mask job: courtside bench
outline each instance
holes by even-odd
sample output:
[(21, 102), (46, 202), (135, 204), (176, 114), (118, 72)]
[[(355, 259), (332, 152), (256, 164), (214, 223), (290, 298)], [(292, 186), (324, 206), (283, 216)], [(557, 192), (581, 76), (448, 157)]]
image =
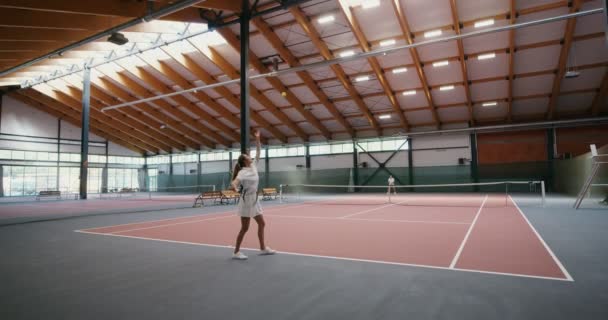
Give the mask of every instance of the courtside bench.
[(204, 192), (198, 195), (196, 199), (195, 200), (193, 207), (197, 207), (204, 206), (204, 200), (213, 200), (214, 204), (218, 202), (222, 203), (222, 196), (223, 198), (222, 192), (218, 191), (210, 191), (208, 192)]
[(37, 202), (43, 198), (53, 198), (53, 197), (60, 201), (61, 197), (61, 192), (56, 190), (48, 190), (44, 191), (40, 191), (36, 197)]
[(272, 200), (277, 198), (278, 194), (277, 189), (275, 188), (263, 188), (262, 191), (263, 200)]
[(240, 193), (237, 192), (232, 190), (223, 190), (222, 192), (221, 190), (222, 198), (221, 203), (224, 204), (224, 200), (226, 204), (229, 204), (231, 200), (232, 202), (236, 204), (239, 201), (240, 197)]

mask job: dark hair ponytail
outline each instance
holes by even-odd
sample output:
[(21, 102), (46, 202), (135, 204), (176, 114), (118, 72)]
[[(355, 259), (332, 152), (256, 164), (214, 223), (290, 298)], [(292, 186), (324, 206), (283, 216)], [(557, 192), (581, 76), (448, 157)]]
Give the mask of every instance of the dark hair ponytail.
[(240, 170), (246, 166), (245, 163), (245, 154), (241, 154), (238, 159), (233, 171), (232, 180), (233, 181), (235, 180)]

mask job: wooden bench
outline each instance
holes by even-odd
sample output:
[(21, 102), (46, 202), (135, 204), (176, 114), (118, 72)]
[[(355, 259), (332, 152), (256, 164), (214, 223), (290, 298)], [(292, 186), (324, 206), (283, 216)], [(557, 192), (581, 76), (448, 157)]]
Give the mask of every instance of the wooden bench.
[[(210, 191), (208, 192), (204, 192), (198, 195), (196, 199), (195, 200), (193, 207), (197, 207), (204, 206), (204, 200), (213, 200), (214, 204), (218, 202), (222, 203), (223, 196), (221, 191)], [(200, 200), (200, 205), (199, 203)]]
[(47, 190), (45, 191), (40, 191), (36, 197), (36, 200), (41, 200), (41, 198), (52, 197), (54, 197), (59, 200), (60, 198), (61, 200), (61, 192), (56, 190)]
[(263, 200), (272, 200), (277, 198), (278, 194), (277, 189), (275, 188), (263, 188), (262, 191)]
[(229, 204), (232, 199), (234, 204), (238, 203), (238, 202), (240, 198), (240, 193), (233, 190), (223, 190), (222, 192), (221, 190), (222, 198), (221, 202), (223, 205), (224, 201), (226, 201), (225, 204)]

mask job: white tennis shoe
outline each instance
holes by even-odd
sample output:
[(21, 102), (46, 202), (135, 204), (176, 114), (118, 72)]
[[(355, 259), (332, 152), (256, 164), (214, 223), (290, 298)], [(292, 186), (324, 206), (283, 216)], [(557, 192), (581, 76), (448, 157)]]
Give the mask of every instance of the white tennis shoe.
[(265, 249), (260, 251), (260, 255), (274, 255), (276, 252), (277, 251), (267, 246)]
[(232, 259), (239, 260), (247, 260), (248, 258), (248, 257), (239, 251), (239, 252), (233, 254)]

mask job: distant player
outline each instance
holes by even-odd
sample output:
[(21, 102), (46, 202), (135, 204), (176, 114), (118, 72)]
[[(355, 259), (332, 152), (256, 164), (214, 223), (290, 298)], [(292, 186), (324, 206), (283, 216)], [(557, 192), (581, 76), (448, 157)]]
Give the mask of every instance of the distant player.
[(391, 174), (388, 179), (388, 190), (387, 194), (391, 194), (391, 188), (393, 192), (395, 194), (397, 194), (396, 189), (394, 184), (395, 180), (393, 176)]

